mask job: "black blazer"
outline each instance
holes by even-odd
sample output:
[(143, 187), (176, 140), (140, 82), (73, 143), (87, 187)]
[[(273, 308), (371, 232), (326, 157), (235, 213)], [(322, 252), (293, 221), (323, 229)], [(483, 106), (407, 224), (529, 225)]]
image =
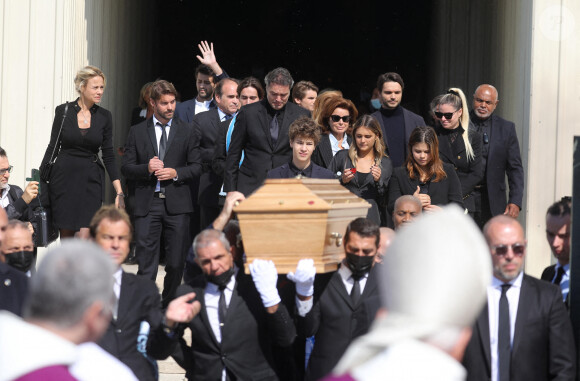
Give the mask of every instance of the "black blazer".
[(196, 293), (195, 299), (201, 303), (201, 311), (187, 326), (192, 332), (191, 348), (183, 344), (178, 346), (178, 337), (183, 334), (183, 328), (172, 340), (165, 335), (161, 336), (162, 342), (157, 343), (156, 349), (163, 358), (171, 354), (179, 359), (182, 366), (187, 370), (189, 379), (200, 380), (220, 380), (223, 366), (239, 380), (277, 380), (272, 356), (273, 346), (289, 347), (295, 339), (296, 330), (285, 306), (281, 303), (274, 314), (267, 313), (251, 278), (240, 270), (237, 276), (236, 283), (227, 312), (221, 343), (218, 343), (211, 328), (205, 304), (204, 287), (194, 288), (188, 285), (181, 285), (177, 292), (178, 296), (192, 291)]
[[(244, 106), (238, 113), (225, 165), (224, 188), (226, 192), (237, 190), (247, 196), (259, 187), (266, 178), (268, 171), (290, 161), (292, 154), (288, 133), (290, 124), (301, 116), (310, 116), (309, 111), (289, 102), (285, 106), (283, 122), (280, 126), (276, 145), (272, 145), (267, 112), (267, 99)], [(246, 156), (240, 168), (238, 164), (243, 150)]]
[[(556, 274), (556, 270), (555, 269), (556, 265), (555, 264), (545, 268), (541, 275), (541, 280), (547, 281), (547, 282), (551, 283), (554, 278)], [(569, 308), (569, 305), (570, 293), (568, 293), (564, 302), (567, 309)]]
[[(508, 203), (513, 203), (521, 208), (524, 188), (524, 173), (521, 160), (519, 144), (514, 123), (503, 119), (493, 114), (490, 121), (489, 148), (485, 172), (490, 207), (492, 215), (503, 214)], [(507, 174), (509, 189), (509, 197), (506, 199), (506, 187), (505, 178)]]
[(318, 380), (331, 372), (342, 356), (351, 342), (356, 338), (367, 333), (380, 306), (380, 301), (377, 277), (380, 265), (375, 265), (369, 275), (363, 292), (357, 304), (353, 305), (352, 300), (346, 289), (338, 272), (316, 275), (315, 284), (314, 304), (310, 312), (304, 317), (298, 317), (298, 331), (306, 337), (315, 335), (315, 344), (311, 354), (307, 369), (306, 380)]
[(198, 150), (200, 155), (202, 166), (202, 173), (199, 180), (199, 186), (198, 201), (199, 205), (218, 206), (218, 197), (223, 181), (223, 176), (217, 175), (212, 169), (212, 161), (218, 142), (218, 137), (220, 133), (220, 123), (218, 109), (215, 108), (208, 111), (200, 113), (194, 116), (192, 124), (195, 142), (194, 145), (194, 150)]
[[(408, 154), (408, 147), (407, 147), (410, 135), (415, 128), (419, 126), (426, 126), (424, 119), (420, 116), (406, 109), (401, 106), (403, 112), (405, 127), (405, 158)], [(389, 154), (389, 145), (387, 140), (386, 127), (384, 124), (382, 116), (380, 110), (379, 110), (371, 114), (379, 123), (381, 126), (383, 134), (383, 138), (385, 143), (385, 149), (388, 156)]]
[(447, 135), (441, 126), (437, 130), (439, 141), (439, 152), (441, 160), (454, 166), (455, 170), (460, 181), (464, 205), (470, 212), (475, 212), (475, 200), (471, 193), (483, 178), (484, 174), (482, 159), (482, 134), (476, 131), (474, 127), (470, 126), (468, 130), (468, 137), (474, 153), (474, 159), (468, 161), (464, 142), (462, 136), (458, 136), (458, 147), (461, 147), (455, 155), (448, 134)]
[[(173, 168), (177, 171), (178, 181), (169, 180), (161, 182), (161, 186), (165, 188), (166, 197), (165, 202), (168, 212), (172, 214), (191, 213), (193, 209), (188, 182), (201, 174), (201, 164), (199, 151), (194, 149), (194, 136), (192, 127), (179, 119), (173, 118), (168, 138), (164, 166), (168, 168)], [(158, 147), (152, 118), (131, 127), (127, 140), (121, 170), (126, 179), (134, 181), (133, 194), (129, 194), (129, 197), (134, 197), (134, 215), (141, 217), (149, 213), (155, 190), (157, 180), (154, 174), (150, 174), (148, 168), (149, 160), (158, 154)]]
[[(521, 288), (513, 341), (510, 371), (510, 381), (574, 380), (576, 375), (576, 353), (572, 329), (569, 317), (564, 306), (559, 288), (553, 285), (529, 276), (524, 275)], [(474, 325), (471, 339), (466, 349), (463, 364), (468, 372), (467, 381), (489, 380), (491, 376), (490, 336), (487, 304)]]
[[(461, 187), (457, 174), (455, 172), (454, 167), (447, 163), (443, 163), (444, 171), (448, 174), (446, 178), (438, 182), (430, 182), (428, 193), (431, 198), (431, 204), (436, 205), (445, 205), (451, 202), (457, 203), (461, 208), (463, 205)], [(393, 211), (395, 202), (397, 198), (403, 195), (413, 195), (421, 182), (417, 179), (411, 180), (405, 166), (395, 168), (389, 187), (388, 205), (389, 213)]]
[(139, 380), (156, 380), (156, 372), (152, 363), (137, 350), (137, 345), (141, 322), (145, 321), (149, 323), (151, 332), (161, 328), (162, 315), (159, 292), (154, 282), (146, 278), (123, 272), (122, 276), (117, 320), (112, 320), (106, 332), (99, 342), (100, 346), (121, 361), (130, 368)]
[(22, 316), (22, 309), (28, 290), (28, 278), (25, 274), (14, 268), (4, 263), (0, 262), (0, 310), (7, 310), (19, 316)]
[[(288, 163), (271, 170), (268, 173), (267, 178), (278, 179), (292, 178), (295, 177), (293, 173), (290, 169), (290, 167)], [(325, 168), (312, 163), (312, 174), (311, 178), (316, 179), (335, 179), (336, 177), (331, 171)]]
[[(330, 141), (329, 134), (323, 134), (319, 143), (313, 153), (312, 157), (312, 161), (318, 165), (325, 168), (329, 168), (329, 167), (334, 155), (333, 155)], [(349, 146), (354, 143), (352, 143), (352, 138), (350, 135), (346, 135), (347, 142)]]

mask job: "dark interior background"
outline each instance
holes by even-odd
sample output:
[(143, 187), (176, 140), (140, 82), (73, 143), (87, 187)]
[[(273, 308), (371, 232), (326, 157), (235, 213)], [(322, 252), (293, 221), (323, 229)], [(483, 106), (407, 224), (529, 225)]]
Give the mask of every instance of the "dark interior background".
[(270, 70), (281, 65), (289, 69), (295, 81), (310, 80), (321, 89), (331, 87), (340, 90), (359, 107), (359, 112), (368, 112), (368, 103), (378, 75), (390, 71), (395, 71), (402, 75), (405, 82), (403, 106), (424, 115), (431, 97), (426, 94), (429, 57), (431, 4), (429, 0), (403, 1), (357, 1), (347, 0), (323, 1), (303, 0), (268, 2), (244, 0), (236, 2), (219, 0), (208, 2), (189, 0), (158, 0), (155, 28), (154, 55), (159, 57), (154, 78), (162, 78), (174, 82), (184, 101), (196, 95), (193, 72), (199, 63), (195, 56), (200, 53), (196, 45), (203, 39), (213, 42), (218, 62), (229, 75), (239, 79), (252, 75), (263, 81), (264, 75)]

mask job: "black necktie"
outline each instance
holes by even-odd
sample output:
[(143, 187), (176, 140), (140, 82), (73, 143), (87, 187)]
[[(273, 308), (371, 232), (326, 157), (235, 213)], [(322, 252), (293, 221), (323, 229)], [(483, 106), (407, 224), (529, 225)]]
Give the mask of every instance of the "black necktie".
[(279, 132), (279, 126), (277, 118), (278, 114), (278, 112), (274, 113), (273, 117), (270, 123), (270, 132), (273, 146), (275, 147), (276, 145)]
[(225, 114), (224, 119), (225, 121), (230, 120), (234, 117), (233, 116), (228, 114)]
[(165, 127), (168, 126), (157, 121), (157, 125), (161, 127), (162, 132), (159, 144), (159, 158), (162, 162), (163, 161), (165, 154), (166, 150), (167, 138), (166, 131)]
[(353, 275), (354, 284), (350, 294), (353, 305), (356, 305), (361, 296), (360, 283), (360, 278), (356, 278)]
[(220, 329), (223, 330), (224, 325), (227, 312), (227, 307), (226, 298), (224, 290), (225, 290), (225, 286), (220, 286), (219, 288), (220, 292), (220, 296), (218, 304), (218, 317), (220, 324)]
[(510, 326), (509, 305), (506, 294), (511, 285), (509, 284), (502, 284), (502, 291), (499, 306), (498, 344), (499, 374), (499, 381), (509, 381), (510, 377), (511, 345), (510, 332)]
[(558, 267), (557, 274), (553, 282), (556, 285), (560, 285), (560, 284), (565, 273), (565, 272), (562, 266)]

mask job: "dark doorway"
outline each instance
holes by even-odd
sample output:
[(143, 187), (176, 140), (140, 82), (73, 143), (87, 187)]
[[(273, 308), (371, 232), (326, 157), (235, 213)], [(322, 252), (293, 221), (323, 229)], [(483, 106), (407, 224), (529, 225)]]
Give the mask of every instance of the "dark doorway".
[(404, 106), (423, 115), (428, 101), (426, 97), (431, 5), (429, 0), (408, 1), (355, 1), (349, 0), (327, 1), (284, 0), (273, 2), (243, 0), (238, 2), (222, 1), (205, 2), (189, 0), (158, 0), (157, 7), (156, 56), (160, 57), (159, 70), (153, 76), (170, 80), (175, 84), (184, 100), (195, 97), (193, 71), (198, 62), (195, 56), (199, 54), (197, 44), (202, 40), (213, 41), (218, 61), (231, 77), (242, 78), (252, 74), (263, 81), (265, 73), (279, 65), (288, 68), (296, 81), (309, 79), (322, 89), (328, 87), (339, 89), (364, 112), (368, 112), (368, 103), (378, 75), (388, 71), (397, 71), (405, 80)]

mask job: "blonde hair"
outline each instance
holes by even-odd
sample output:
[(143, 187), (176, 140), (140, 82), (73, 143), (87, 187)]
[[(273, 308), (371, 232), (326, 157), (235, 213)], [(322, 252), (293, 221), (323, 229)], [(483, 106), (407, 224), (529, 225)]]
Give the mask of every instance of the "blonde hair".
[(462, 109), (462, 114), (460, 119), (460, 123), (464, 130), (462, 135), (464, 142), (467, 154), (468, 160), (474, 160), (474, 152), (469, 140), (468, 132), (470, 121), (466, 98), (462, 90), (458, 88), (449, 88), (447, 94), (442, 95), (438, 100), (437, 105), (448, 104), (453, 106), (457, 109)]
[(378, 121), (373, 117), (369, 115), (364, 115), (354, 123), (352, 134), (353, 138), (353, 143), (350, 145), (348, 154), (355, 168), (358, 158), (358, 148), (356, 145), (355, 135), (357, 130), (363, 127), (368, 129), (373, 132), (376, 136), (375, 142), (373, 148), (374, 164), (381, 167), (381, 161), (383, 156), (387, 156), (385, 153), (385, 146), (382, 133), (382, 129)]
[(80, 94), (82, 87), (86, 86), (88, 80), (96, 76), (99, 76), (103, 78), (104, 85), (106, 88), (106, 78), (103, 72), (97, 67), (88, 65), (84, 67), (78, 71), (76, 75), (74, 80), (75, 86), (76, 91)]

